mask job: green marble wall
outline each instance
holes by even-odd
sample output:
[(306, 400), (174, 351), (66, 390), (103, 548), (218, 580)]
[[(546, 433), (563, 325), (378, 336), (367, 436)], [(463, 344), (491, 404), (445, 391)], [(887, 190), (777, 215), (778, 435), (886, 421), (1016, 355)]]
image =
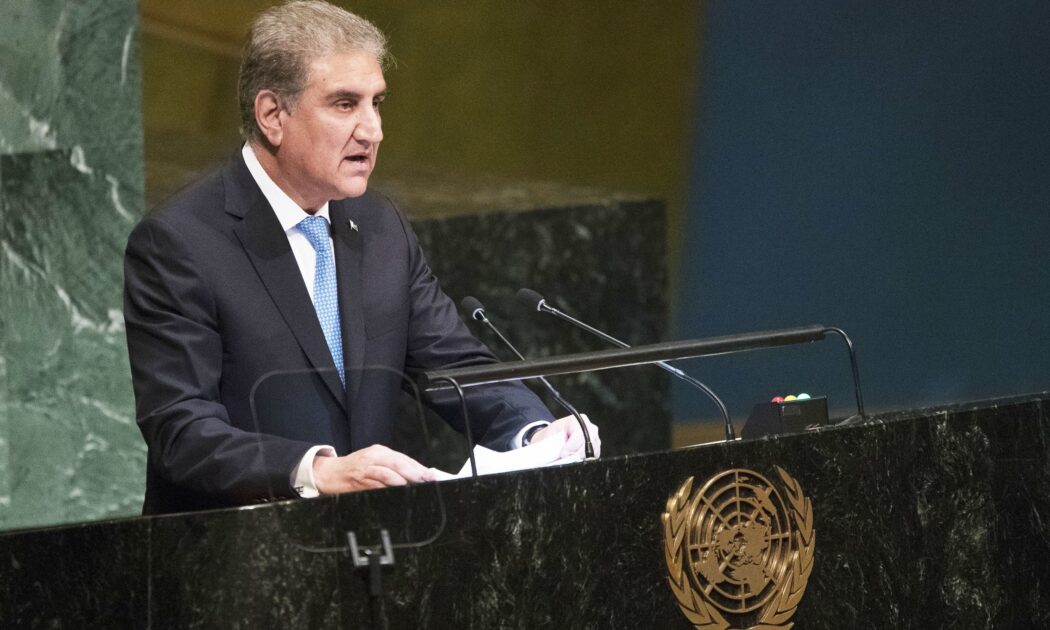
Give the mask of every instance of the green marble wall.
[(136, 4), (133, 0), (6, 0), (0, 7), (0, 528), (6, 529), (134, 514), (140, 508), (145, 450), (135, 426), (121, 312), (121, 262), (125, 238), (143, 205), (141, 87)]

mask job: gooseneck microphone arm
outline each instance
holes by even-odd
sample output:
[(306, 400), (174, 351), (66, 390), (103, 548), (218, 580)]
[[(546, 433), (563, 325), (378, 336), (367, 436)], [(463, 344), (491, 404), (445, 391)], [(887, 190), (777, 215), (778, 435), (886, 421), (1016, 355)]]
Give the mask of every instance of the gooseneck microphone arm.
[[(484, 307), (480, 301), (472, 296), (468, 296), (461, 300), (461, 306), (464, 312), (471, 318), (482, 323), (490, 329), (501, 341), (507, 347), (522, 361), (527, 360), (486, 316)], [(584, 440), (585, 458), (594, 459), (594, 451), (586, 422), (576, 408), (563, 398), (559, 391), (543, 376), (539, 376), (538, 379), (550, 393), (557, 403), (574, 416), (581, 429)]]
[[(524, 308), (550, 314), (564, 320), (621, 348), (630, 348), (628, 344), (569, 315), (547, 304), (545, 298), (534, 290), (523, 288), (516, 294), (516, 299)], [(706, 385), (677, 368), (663, 361), (656, 361), (656, 365), (683, 381), (698, 389), (708, 396), (719, 407), (724, 423), (726, 441), (735, 441), (735, 432), (728, 409), (723, 401)]]
[(851, 366), (856, 404), (859, 418), (863, 421), (865, 413), (856, 354), (853, 343), (845, 331), (837, 327), (828, 327), (824, 329), (825, 334), (829, 332), (840, 336), (846, 344), (849, 356)]

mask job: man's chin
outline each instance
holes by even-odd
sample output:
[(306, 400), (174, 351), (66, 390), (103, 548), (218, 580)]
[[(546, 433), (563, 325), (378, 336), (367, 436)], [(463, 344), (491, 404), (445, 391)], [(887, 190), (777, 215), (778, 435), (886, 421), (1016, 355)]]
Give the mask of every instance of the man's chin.
[(347, 182), (340, 187), (339, 191), (343, 198), (352, 198), (362, 196), (367, 191), (368, 178), (353, 178), (353, 180)]

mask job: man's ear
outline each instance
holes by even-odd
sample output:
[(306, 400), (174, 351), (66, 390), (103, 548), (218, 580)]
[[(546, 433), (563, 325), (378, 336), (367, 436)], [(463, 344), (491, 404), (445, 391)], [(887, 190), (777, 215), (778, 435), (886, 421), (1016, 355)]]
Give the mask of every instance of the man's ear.
[(279, 147), (283, 137), (283, 121), (281, 114), (286, 111), (283, 107), (280, 99), (272, 90), (260, 90), (256, 95), (254, 103), (254, 110), (256, 122), (262, 134), (273, 147)]

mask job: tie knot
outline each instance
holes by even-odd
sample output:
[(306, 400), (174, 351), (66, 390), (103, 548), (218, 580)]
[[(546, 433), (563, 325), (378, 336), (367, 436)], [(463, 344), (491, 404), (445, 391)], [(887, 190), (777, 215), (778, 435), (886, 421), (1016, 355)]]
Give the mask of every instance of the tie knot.
[(316, 252), (322, 252), (327, 251), (330, 245), (330, 240), (329, 224), (325, 218), (318, 216), (311, 216), (302, 220), (298, 225), (299, 230), (304, 234)]

